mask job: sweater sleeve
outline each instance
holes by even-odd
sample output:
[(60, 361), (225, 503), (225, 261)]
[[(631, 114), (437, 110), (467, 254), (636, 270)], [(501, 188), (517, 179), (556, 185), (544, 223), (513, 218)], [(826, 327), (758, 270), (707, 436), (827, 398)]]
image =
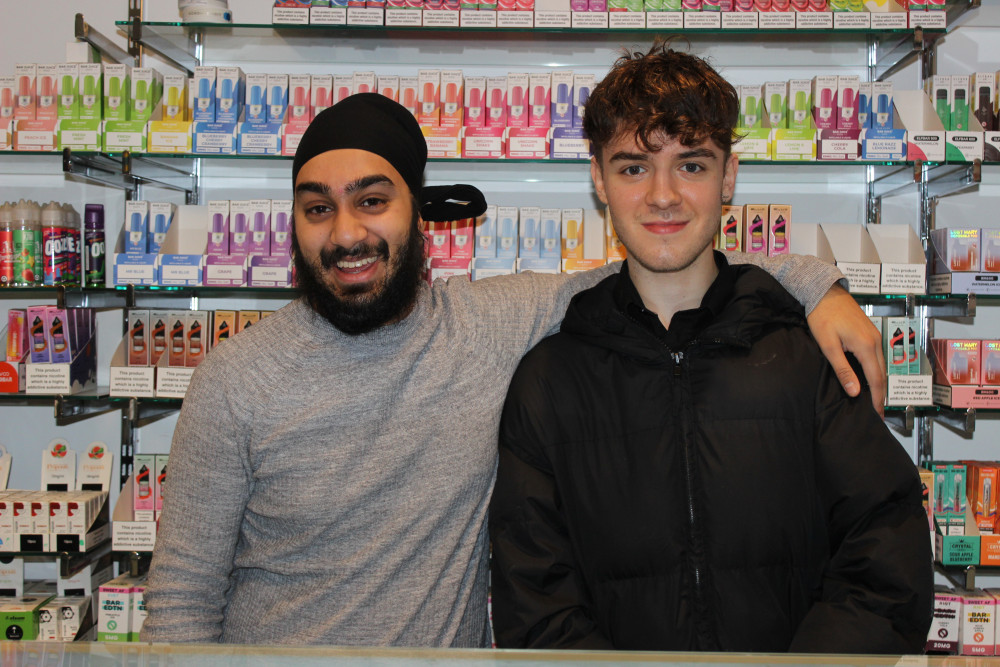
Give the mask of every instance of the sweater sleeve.
[(874, 412), (867, 390), (854, 399), (844, 396), (828, 365), (824, 364), (817, 399), (817, 477), (821, 500), (826, 512), (832, 554), (824, 576), (821, 596), (801, 622), (789, 650), (795, 652), (877, 653), (896, 654), (922, 653), (931, 621), (933, 598), (933, 571), (927, 521), (922, 505), (920, 481), (913, 462)]
[(495, 639), (500, 648), (555, 648), (585, 650), (613, 649), (612, 643), (601, 632), (594, 619), (586, 585), (578, 569), (557, 492), (554, 475), (543, 451), (551, 438), (539, 417), (551, 409), (529, 385), (537, 383), (528, 378), (530, 365), (522, 364), (509, 392), (501, 423), (500, 448), (497, 478), (490, 509), (490, 532), (492, 543), (492, 604)]
[(237, 544), (244, 512), (251, 489), (251, 476), (247, 453), (249, 396), (235, 396), (227, 377), (231, 376), (217, 354), (210, 354), (194, 373), (174, 433), (164, 494), (164, 503), (145, 596), (148, 615), (141, 632), (142, 641), (169, 642), (216, 642), (222, 637), (224, 613)]
[(787, 255), (767, 256), (761, 253), (742, 253), (728, 252), (726, 257), (730, 264), (753, 264), (768, 272), (803, 306), (808, 316), (831, 287), (839, 281), (846, 290), (847, 282), (841, 271), (835, 266), (816, 257), (803, 255)]

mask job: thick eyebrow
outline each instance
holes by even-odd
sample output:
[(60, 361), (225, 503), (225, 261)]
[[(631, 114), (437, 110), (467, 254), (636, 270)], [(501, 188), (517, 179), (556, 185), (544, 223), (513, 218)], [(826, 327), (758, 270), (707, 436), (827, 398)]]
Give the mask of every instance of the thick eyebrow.
[[(395, 187), (394, 183), (387, 175), (381, 174), (371, 174), (359, 178), (347, 184), (344, 188), (344, 195), (350, 195), (374, 185), (387, 185), (391, 187)], [(300, 183), (295, 186), (295, 194), (306, 193), (313, 193), (322, 195), (327, 197), (332, 196), (332, 190), (326, 183), (309, 181)]]
[(678, 154), (678, 159), (688, 159), (695, 158), (716, 159), (716, 154), (708, 148), (702, 147), (700, 148), (695, 148)]
[(636, 153), (625, 151), (620, 151), (615, 153), (609, 158), (609, 162), (622, 161), (644, 161), (648, 160), (648, 154), (644, 153)]

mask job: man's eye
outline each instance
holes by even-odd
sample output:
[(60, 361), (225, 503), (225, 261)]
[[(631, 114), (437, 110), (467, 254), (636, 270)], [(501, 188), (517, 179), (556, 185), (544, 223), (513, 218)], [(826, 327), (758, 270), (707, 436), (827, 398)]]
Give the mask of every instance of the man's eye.
[(385, 204), (386, 200), (380, 197), (369, 196), (365, 198), (361, 201), (360, 205), (365, 208), (373, 208), (381, 206)]
[(623, 169), (622, 173), (629, 176), (635, 176), (641, 174), (644, 170), (641, 166), (635, 165), (629, 165)]
[(310, 206), (306, 208), (305, 211), (307, 215), (323, 215), (327, 213), (331, 210), (327, 205), (319, 205)]
[(701, 165), (694, 163), (685, 163), (682, 168), (685, 172), (692, 173), (698, 173), (704, 170)]

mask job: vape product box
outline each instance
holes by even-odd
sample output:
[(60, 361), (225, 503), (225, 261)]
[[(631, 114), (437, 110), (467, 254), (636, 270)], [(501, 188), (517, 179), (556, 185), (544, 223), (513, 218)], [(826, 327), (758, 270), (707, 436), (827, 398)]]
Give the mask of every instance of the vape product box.
[(43, 594), (38, 595), (26, 595), (3, 602), (0, 606), (0, 636), (13, 640), (32, 641), (38, 639), (39, 625), (39, 610), (54, 596)]
[(357, 94), (371, 92), (377, 92), (376, 81), (377, 83), (377, 75), (372, 71), (353, 72), (352, 83), (352, 90), (353, 94)]
[(333, 78), (333, 96), (332, 103), (334, 104), (355, 93), (354, 86), (354, 78), (353, 74), (347, 74), (335, 75)]
[[(983, 386), (1000, 386), (1000, 340), (982, 340), (980, 349), (981, 357), (981, 371), (980, 384)], [(995, 491), (1000, 491), (1000, 489), (995, 489)]]
[(451, 221), (450, 225), (451, 237), (451, 258), (456, 259), (472, 259), (474, 255), (474, 235), (473, 220), (469, 218)]
[(721, 250), (735, 252), (742, 252), (743, 248), (743, 218), (744, 214), (742, 206), (726, 205), (722, 206), (719, 240), (717, 247)]
[(465, 77), (464, 86), (464, 117), (463, 124), (468, 127), (484, 127), (486, 122), (486, 77), (478, 76)]
[(154, 500), (155, 516), (158, 521), (163, 505), (163, 486), (166, 479), (169, 454), (156, 454), (155, 459)]
[(58, 117), (58, 102), (57, 97), (58, 75), (58, 64), (38, 64), (36, 68), (36, 99), (35, 120), (50, 120)]
[(557, 208), (544, 208), (539, 210), (539, 257), (545, 259), (561, 259), (561, 230), (562, 210)]
[(62, 602), (62, 598), (52, 598), (44, 605), (39, 610), (39, 628), (37, 638), (40, 641), (62, 641), (62, 625), (60, 615), (60, 606)]
[(518, 215), (519, 211), (517, 207), (503, 206), (497, 206), (496, 257), (501, 258), (513, 258), (517, 256)]
[(740, 110), (740, 114), (737, 123), (738, 127), (749, 129), (761, 128), (763, 125), (763, 112), (764, 108), (762, 98), (763, 87), (758, 85), (742, 85), (738, 87)]
[(104, 87), (103, 91), (104, 103), (103, 117), (105, 121), (129, 121), (130, 72), (131, 68), (126, 65), (110, 63), (103, 66)]
[(744, 236), (743, 251), (749, 253), (766, 253), (768, 242), (768, 224), (769, 216), (768, 205), (760, 205), (746, 204), (744, 208)]
[(132, 366), (150, 366), (150, 344), (149, 335), (151, 331), (149, 321), (149, 311), (142, 309), (131, 309), (128, 314), (127, 355), (127, 365)]
[(229, 254), (247, 254), (250, 248), (252, 217), (255, 209), (251, 200), (231, 200), (230, 205), (230, 215)]
[(503, 128), (507, 126), (507, 76), (487, 77), (487, 93), (486, 106), (487, 116), (485, 125), (488, 127), (498, 127)]
[(884, 357), (887, 363), (887, 371), (889, 375), (909, 375), (908, 352), (908, 339), (909, 319), (904, 317), (886, 317), (883, 331)]
[(212, 344), (213, 349), (222, 342), (229, 339), (233, 335), (235, 335), (237, 326), (237, 311), (230, 311), (216, 310), (213, 315)]
[(29, 329), (30, 343), (30, 363), (51, 363), (51, 352), (49, 347), (47, 331), (47, 306), (28, 306), (27, 311), (27, 318)]
[(780, 81), (778, 82), (768, 82), (764, 84), (764, 105), (770, 127), (775, 128), (787, 128), (788, 124), (787, 115), (787, 82)]
[(908, 375), (920, 375), (921, 371), (922, 342), (919, 335), (920, 329), (919, 321), (915, 318), (908, 318), (907, 343), (907, 353)]
[(88, 616), (91, 616), (92, 604), (92, 598), (89, 594), (81, 596), (68, 596), (55, 598), (59, 609), (60, 641), (72, 641), (76, 638)]
[(441, 81), (441, 71), (436, 70), (418, 70), (418, 90), (420, 94), (419, 106), (417, 116), (418, 123), (423, 126), (438, 126), (440, 122), (439, 92)]
[(461, 70), (442, 70), (440, 76), (439, 103), (439, 125), (445, 127), (461, 127), (463, 123), (464, 105), (463, 74)]
[(980, 257), (980, 228), (943, 228), (931, 230), (931, 239), (934, 251), (934, 273), (939, 274), (952, 272), (977, 271), (981, 270)]
[(952, 130), (952, 83), (951, 77), (943, 75), (934, 75), (925, 81), (926, 89), (933, 105), (935, 111), (945, 130)]
[(135, 521), (153, 521), (155, 509), (154, 498), (155, 468), (155, 455), (140, 455), (134, 455), (133, 508)]
[[(399, 81), (398, 102), (415, 116), (418, 114), (419, 98), (419, 76), (400, 76)], [(335, 91), (339, 90), (337, 80), (340, 77), (335, 77), (334, 87)]]
[(789, 239), (790, 225), (792, 218), (790, 205), (770, 204), (769, 209), (768, 238), (768, 255), (789, 254)]
[(812, 91), (812, 81), (808, 79), (793, 79), (788, 81), (788, 93), (787, 102), (788, 106), (787, 125), (788, 129), (810, 129), (814, 127), (811, 113), (813, 100)]
[(871, 83), (870, 114), (869, 125), (874, 128), (892, 129), (895, 124), (893, 99), (894, 95), (893, 83), (889, 81), (877, 81)]
[(35, 115), (37, 102), (36, 97), (36, 74), (37, 68), (35, 64), (15, 64), (16, 96), (12, 117), (16, 120), (35, 120)]
[(962, 604), (963, 602), (959, 651), (960, 655), (995, 655), (996, 615), (996, 600), (984, 590), (980, 589), (962, 592)]
[(193, 368), (200, 364), (205, 357), (209, 331), (206, 311), (189, 311), (186, 318), (185, 355), (185, 367)]
[(217, 71), (216, 67), (210, 66), (195, 66), (193, 82), (190, 93), (194, 104), (192, 120), (203, 122), (216, 122), (216, 93)]
[(246, 254), (251, 255), (261, 255), (266, 256), (271, 254), (270, 244), (271, 236), (271, 200), (264, 199), (248, 201), (249, 210), (247, 216), (249, 227)]
[(145, 600), (146, 582), (145, 575), (134, 580), (132, 591), (132, 613), (130, 621), (130, 630), (128, 642), (138, 642), (142, 626), (147, 615)]
[(812, 99), (814, 104), (813, 119), (816, 128), (825, 129), (837, 129), (837, 121), (836, 107), (839, 77), (835, 75), (818, 75), (812, 79)]
[(267, 121), (280, 123), (285, 121), (288, 103), (288, 74), (268, 74), (266, 88)]
[(842, 75), (837, 77), (838, 81), (837, 108), (837, 128), (846, 130), (861, 129), (858, 116), (860, 78), (855, 75)]
[(133, 201), (126, 201), (125, 216), (127, 228), (124, 235), (124, 252), (129, 253), (147, 253), (147, 240), (149, 213), (149, 202), (141, 200)]
[(46, 311), (47, 317), (47, 333), (51, 354), (51, 363), (68, 363), (72, 361), (72, 357), (75, 350), (69, 343), (70, 335), (70, 323), (67, 316), (67, 310), (63, 308), (51, 307)]
[(245, 122), (262, 123), (268, 120), (267, 97), (267, 83), (268, 75), (264, 73), (247, 73), (245, 77), (245, 94), (243, 110), (243, 118)]
[(149, 339), (150, 356), (149, 363), (152, 366), (157, 365), (161, 357), (167, 349), (167, 330), (170, 320), (170, 315), (169, 311), (161, 310), (150, 310), (149, 315), (150, 332)]
[(6, 348), (6, 356), (5, 358), (7, 362), (17, 362), (23, 359), (28, 350), (28, 339), (27, 312), (23, 309), (10, 309), (8, 312), (8, 318)]
[(427, 232), (429, 239), (427, 254), (428, 258), (449, 258), (451, 249), (450, 245), (451, 241), (451, 231), (450, 222), (446, 221), (429, 221), (427, 225)]
[(287, 116), (289, 122), (300, 121), (308, 122), (311, 118), (310, 110), (311, 102), (311, 91), (312, 77), (308, 74), (290, 74), (288, 80), (288, 112)]
[(395, 75), (379, 75), (377, 78), (377, 88), (379, 93), (388, 98), (394, 101), (399, 101), (399, 83), (400, 77)]
[(858, 126), (862, 129), (871, 128), (873, 120), (872, 115), (872, 82), (860, 81), (858, 91)]
[(208, 212), (211, 219), (211, 227), (208, 233), (205, 254), (220, 254), (225, 255), (229, 254), (230, 220), (230, 200), (225, 200), (208, 201)]
[(983, 228), (980, 232), (981, 261), (982, 271), (993, 272), (1000, 272), (1000, 229), (996, 228)]
[[(16, 107), (17, 99), (17, 89), (18, 81), (16, 76), (10, 75), (0, 75), (0, 123), (7, 125), (12, 121)], [(0, 142), (0, 146), (9, 147), (9, 135), (6, 142)]]
[(130, 108), (129, 119), (147, 121), (152, 119), (162, 92), (162, 75), (151, 68), (145, 67), (141, 68), (133, 68), (130, 79)]
[(291, 231), (293, 202), (289, 200), (271, 200), (271, 223), (270, 256), (291, 257)]
[[(18, 597), (24, 594), (24, 560), (21, 556), (0, 555), (0, 597)], [(10, 502), (9, 498), (5, 498), (0, 501), (3, 507), (4, 514), (9, 520), (8, 507)], [(13, 534), (13, 524), (9, 523), (8, 536)], [(4, 538), (3, 543), (7, 543), (9, 538)]]
[(315, 118), (316, 115), (332, 105), (333, 93), (333, 79), (332, 75), (326, 74), (313, 74), (310, 80), (310, 96), (309, 103), (311, 107), (309, 113), (311, 118)]
[(970, 102), (969, 87), (970, 83), (968, 75), (955, 75), (951, 77), (951, 93), (952, 97), (951, 114), (951, 130), (960, 132), (969, 130), (969, 118)]
[(968, 479), (968, 484), (971, 491), (969, 498), (978, 529), (982, 535), (993, 535), (997, 519), (997, 489), (1000, 482), (1000, 469), (996, 463), (968, 461), (966, 465), (969, 472)]
[(610, 209), (605, 209), (605, 227), (606, 249), (607, 262), (626, 260), (627, 252), (618, 236), (610, 214)]
[(584, 236), (583, 209), (576, 208), (562, 209), (562, 259), (584, 259)]
[(485, 212), (475, 220), (475, 258), (496, 258), (497, 254), (497, 239), (496, 235), (497, 221), (497, 207), (494, 205), (487, 205)]
[(163, 103), (162, 110), (162, 118), (166, 121), (188, 121), (187, 110), (187, 77), (183, 75), (169, 74), (163, 76), (163, 84), (164, 90), (162, 98)]
[(241, 332), (260, 321), (261, 317), (260, 311), (244, 310), (238, 311), (237, 322), (237, 333)]
[(551, 123), (551, 88), (552, 82), (550, 73), (530, 73), (528, 87), (529, 97), (528, 101), (530, 112), (528, 123), (529, 127), (549, 127)]
[(129, 640), (132, 612), (132, 589), (135, 581), (128, 574), (124, 574), (102, 585), (99, 590), (99, 607), (97, 629), (97, 641), (125, 642)]
[(519, 242), (518, 257), (540, 257), (540, 231), (539, 227), (540, 211), (540, 207), (520, 207), (519, 212)]
[(173, 203), (167, 202), (150, 202), (149, 207), (149, 218), (151, 222), (149, 232), (147, 235), (147, 253), (159, 253), (160, 249), (164, 242), (168, 231), (173, 221), (176, 211), (176, 207)]
[(591, 74), (575, 74), (573, 82), (572, 104), (573, 124), (574, 127), (582, 127), (585, 105), (589, 97), (591, 91), (596, 86), (596, 77)]
[(528, 73), (508, 73), (506, 97), (507, 103), (507, 127), (528, 128), (530, 113), (528, 106), (528, 89), (530, 77)]
[(985, 132), (997, 130), (996, 115), (996, 74), (992, 72), (980, 72), (970, 75), (970, 81), (971, 103), (973, 114), (979, 122), (980, 128), (970, 128), (974, 130), (981, 130)]
[(963, 606), (962, 599), (959, 594), (943, 585), (936, 585), (934, 595), (933, 617), (925, 649), (926, 653), (934, 653), (957, 654), (959, 646), (959, 637)]
[(552, 127), (573, 127), (573, 107), (572, 100), (574, 85), (574, 73), (570, 71), (557, 71), (552, 73), (551, 80), (550, 122)]
[(184, 367), (186, 346), (185, 342), (186, 326), (186, 319), (187, 311), (169, 311), (167, 337), (168, 341), (167, 356), (167, 365), (170, 367)]
[(934, 381), (936, 384), (957, 385), (979, 385), (980, 381), (981, 361), (981, 341), (969, 339), (932, 339), (932, 347), (937, 358)]
[(79, 99), (79, 119), (100, 120), (103, 116), (103, 102), (101, 92), (103, 88), (103, 66), (99, 63), (83, 63), (78, 66), (77, 90)]

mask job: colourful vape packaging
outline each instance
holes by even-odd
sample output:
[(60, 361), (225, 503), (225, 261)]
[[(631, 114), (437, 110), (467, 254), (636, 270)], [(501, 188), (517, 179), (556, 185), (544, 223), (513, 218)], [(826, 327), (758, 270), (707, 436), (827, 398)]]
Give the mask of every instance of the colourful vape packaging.
[(528, 100), (530, 113), (528, 123), (529, 127), (549, 127), (551, 123), (550, 97), (551, 85), (551, 73), (544, 73), (530, 73), (529, 78), (528, 90), (529, 96)]
[(216, 76), (216, 97), (215, 122), (235, 123), (240, 121), (244, 95), (245, 77), (241, 68), (233, 66), (217, 67)]
[(486, 108), (487, 114), (485, 126), (489, 127), (500, 127), (502, 128), (507, 126), (507, 76), (487, 77), (487, 87)]
[(573, 106), (572, 102), (574, 74), (572, 71), (556, 71), (551, 74), (550, 122), (552, 127), (573, 127)]
[(271, 200), (271, 228), (270, 255), (275, 256), (291, 257), (291, 231), (293, 202), (289, 200)]
[(561, 259), (561, 228), (562, 210), (558, 208), (542, 208), (539, 214), (539, 257), (545, 259)]
[(147, 235), (147, 252), (151, 254), (158, 254), (165, 240), (168, 231), (173, 221), (176, 211), (176, 206), (169, 202), (149, 202), (149, 227)]
[(484, 127), (486, 122), (486, 77), (478, 76), (470, 76), (465, 78), (464, 101), (464, 125), (468, 127)]
[(311, 120), (311, 89), (312, 77), (308, 74), (290, 74), (288, 81), (288, 110), (287, 117), (289, 122), (300, 121), (307, 122)]
[(970, 100), (975, 118), (979, 121), (980, 128), (971, 128), (974, 130), (993, 131), (997, 129), (995, 110), (996, 98), (996, 74), (991, 72), (980, 72), (970, 75)]
[(270, 244), (271, 238), (271, 200), (265, 199), (249, 200), (249, 207), (247, 218), (249, 228), (246, 254), (266, 256), (271, 254)]
[(171, 323), (170, 316), (170, 311), (162, 310), (149, 310), (148, 346), (150, 351), (149, 366), (156, 366), (163, 354), (167, 351), (168, 343), (168, 329)]
[(858, 91), (858, 124), (861, 129), (871, 128), (873, 120), (872, 115), (872, 82), (860, 81)]
[(185, 366), (191, 368), (198, 366), (205, 356), (207, 344), (210, 339), (210, 334), (207, 316), (207, 312), (198, 310), (187, 312), (185, 339)]
[(211, 348), (213, 349), (223, 342), (236, 334), (237, 324), (237, 311), (230, 311), (216, 310), (212, 316), (212, 339)]
[(80, 109), (79, 118), (83, 120), (103, 119), (103, 66), (99, 63), (81, 63), (78, 67), (78, 92)]
[(163, 485), (166, 480), (167, 466), (169, 459), (169, 454), (155, 454), (155, 460), (154, 501), (155, 517), (157, 521), (163, 506)]
[(837, 104), (837, 114), (836, 123), (837, 129), (852, 130), (860, 128), (858, 115), (860, 78), (856, 75), (846, 76), (837, 76), (838, 83)]
[(352, 93), (356, 94), (372, 92), (379, 92), (376, 85), (377, 79), (375, 72), (370, 71), (353, 72), (352, 83)]
[(921, 371), (921, 360), (922, 350), (921, 346), (920, 323), (916, 318), (909, 318), (908, 322), (907, 337), (907, 353), (908, 375), (919, 375)]
[(604, 212), (605, 224), (605, 239), (606, 247), (605, 251), (608, 262), (626, 260), (627, 252), (624, 246), (621, 242), (614, 227), (609, 208), (606, 208)]
[(332, 102), (335, 104), (356, 92), (354, 89), (354, 78), (353, 74), (334, 75), (333, 80), (333, 97)]
[(164, 90), (162, 100), (162, 114), (163, 120), (172, 121), (188, 121), (187, 108), (187, 78), (183, 75), (170, 74), (163, 77), (163, 84)]
[(450, 225), (451, 237), (451, 258), (456, 259), (472, 259), (474, 255), (474, 233), (473, 220), (469, 218), (452, 221)]
[(894, 127), (893, 85), (892, 81), (877, 81), (871, 83), (871, 90), (869, 123), (871, 127), (890, 129)]
[[(981, 344), (981, 353), (982, 357), (981, 368), (981, 386), (1000, 386), (1000, 340), (983, 340)], [(994, 490), (1000, 493), (1000, 488)]]
[(743, 246), (743, 251), (749, 253), (766, 253), (768, 244), (768, 228), (769, 214), (768, 205), (755, 205), (749, 204), (744, 206), (744, 230), (745, 234)]
[(768, 82), (764, 84), (764, 99), (765, 109), (770, 127), (775, 128), (787, 128), (788, 124), (787, 115), (787, 82)]
[(427, 249), (427, 256), (430, 258), (450, 258), (450, 253), (451, 233), (450, 222), (446, 221), (429, 221), (427, 224), (427, 234), (429, 239), (429, 243)]
[(417, 117), (418, 123), (422, 126), (438, 126), (440, 122), (440, 115), (439, 92), (441, 80), (440, 70), (418, 70), (418, 89), (420, 96)]
[(193, 83), (191, 87), (190, 94), (194, 104), (192, 120), (198, 122), (216, 122), (216, 100), (217, 68), (212, 66), (195, 66), (194, 71)]
[[(416, 117), (418, 113), (419, 99), (419, 76), (400, 76), (397, 102), (412, 113)], [(335, 91), (337, 90), (336, 77), (335, 78)]]
[(528, 89), (530, 77), (528, 73), (507, 73), (507, 91), (506, 95), (507, 105), (507, 126), (521, 128), (528, 127), (530, 115), (528, 103)]
[(398, 102), (399, 98), (399, 81), (400, 77), (396, 75), (379, 75), (377, 78), (377, 88), (379, 93), (392, 100)]
[(980, 355), (981, 341), (968, 339), (934, 339), (933, 346), (937, 359), (934, 382), (938, 384), (959, 385), (979, 385), (981, 366)]
[(487, 205), (486, 210), (475, 222), (475, 258), (496, 258), (497, 254), (497, 239), (496, 235), (497, 219), (497, 207), (494, 205)]
[(135, 521), (153, 521), (155, 517), (155, 500), (154, 496), (155, 476), (155, 455), (136, 454), (133, 458), (133, 468), (134, 472), (133, 485), (133, 509)]
[(464, 105), (463, 74), (461, 70), (442, 70), (440, 76), (439, 103), (439, 125), (445, 127), (461, 127), (463, 123)]
[(541, 211), (539, 207), (520, 207), (519, 212), (519, 242), (518, 257), (540, 257), (540, 233), (539, 224)]
[(325, 75), (312, 75), (310, 82), (310, 105), (311, 103), (310, 116), (313, 118), (319, 113), (332, 105), (333, 91), (333, 79), (332, 75), (327, 74)]
[(785, 254), (789, 254), (790, 237), (791, 205), (784, 205), (770, 204), (769, 209), (768, 240), (768, 255), (772, 256)]
[(909, 319), (904, 317), (886, 317), (883, 328), (884, 357), (887, 363), (887, 374), (892, 375), (909, 375), (908, 350), (908, 342)]
[(166, 332), (167, 336), (167, 365), (173, 367), (185, 367), (186, 343), (185, 339), (187, 311), (169, 311), (169, 315)]
[(814, 106), (813, 117), (815, 127), (822, 129), (836, 129), (838, 121), (837, 114), (837, 96), (839, 81), (839, 77), (832, 75), (820, 75), (813, 78), (812, 85), (812, 98)]
[(111, 63), (104, 65), (104, 88), (103, 92), (104, 106), (103, 114), (105, 120), (125, 121), (130, 120), (130, 80), (131, 68), (125, 65)]
[(266, 100), (267, 108), (267, 121), (281, 123), (285, 121), (288, 103), (288, 74), (267, 74)]
[(960, 621), (962, 614), (962, 599), (960, 595), (943, 585), (936, 585), (935, 589), (932, 622), (924, 652), (940, 654), (957, 654), (960, 629)]
[(951, 129), (954, 131), (969, 131), (969, 126), (970, 101), (969, 88), (970, 81), (968, 75), (953, 75), (951, 79), (952, 111)]
[(934, 249), (934, 273), (981, 271), (980, 255), (980, 230), (976, 228), (949, 228), (935, 229), (931, 231), (931, 239)]
[(596, 84), (596, 77), (591, 74), (575, 74), (572, 95), (572, 103), (573, 127), (582, 127), (585, 106), (591, 92)]
[(0, 75), (0, 123), (7, 126), (13, 119), (17, 101), (17, 77), (12, 75)]
[[(154, 118), (154, 113), (157, 109), (163, 87), (161, 75), (151, 68), (145, 67), (141, 68), (133, 68), (130, 79), (129, 112), (129, 120), (146, 121)], [(162, 116), (162, 109), (159, 114)]]
[(28, 351), (28, 345), (27, 314), (24, 309), (10, 309), (8, 312), (8, 319), (6, 349), (6, 362), (16, 362), (21, 360)]
[(63, 308), (49, 307), (46, 311), (46, 333), (50, 354), (51, 363), (69, 363), (72, 359), (73, 350), (70, 345), (70, 323), (67, 316), (67, 310)]
[(759, 128), (763, 126), (763, 118), (764, 108), (762, 100), (763, 88), (758, 85), (742, 85), (738, 87), (740, 103), (740, 115), (737, 123), (738, 127), (750, 129)]
[(250, 246), (252, 217), (254, 210), (251, 201), (243, 200), (230, 200), (230, 219), (229, 254), (247, 254)]
[(718, 249), (731, 252), (742, 252), (743, 248), (743, 206), (722, 205)]
[(808, 79), (793, 79), (788, 81), (788, 95), (787, 100), (788, 108), (787, 125), (789, 129), (810, 129), (814, 127), (812, 116), (812, 81)]
[(15, 99), (13, 114), (14, 120), (34, 120), (36, 111), (36, 78), (37, 66), (33, 64), (15, 64), (15, 78), (16, 82)]
[(35, 119), (40, 120), (49, 120), (58, 118), (58, 106), (57, 89), (59, 81), (58, 74), (58, 64), (38, 64), (36, 68), (36, 100)]
[(253, 325), (259, 322), (261, 318), (260, 311), (244, 310), (238, 311), (237, 322), (237, 333), (241, 332)]
[(208, 233), (205, 254), (229, 255), (230, 223), (230, 204), (229, 200), (208, 201), (208, 210), (211, 221)]
[(969, 591), (962, 591), (963, 606), (959, 650), (960, 655), (983, 656), (991, 656), (995, 654), (996, 614), (997, 600), (980, 588)]
[(506, 206), (497, 206), (496, 247), (496, 258), (516, 258), (518, 247), (517, 241), (519, 208)]
[(148, 310), (140, 309), (129, 309), (127, 340), (127, 364), (131, 366), (144, 367), (150, 365), (151, 340), (151, 329), (149, 321), (150, 314)]
[(928, 94), (934, 107), (934, 109), (946, 131), (953, 130), (952, 123), (952, 82), (950, 76), (938, 75), (932, 75), (925, 83)]
[(578, 208), (568, 208), (562, 210), (562, 259), (584, 259), (584, 237), (583, 210)]
[(126, 253), (147, 253), (147, 240), (149, 213), (149, 202), (139, 200), (137, 201), (126, 201), (125, 214), (125, 221), (126, 227), (124, 235), (124, 249)]

